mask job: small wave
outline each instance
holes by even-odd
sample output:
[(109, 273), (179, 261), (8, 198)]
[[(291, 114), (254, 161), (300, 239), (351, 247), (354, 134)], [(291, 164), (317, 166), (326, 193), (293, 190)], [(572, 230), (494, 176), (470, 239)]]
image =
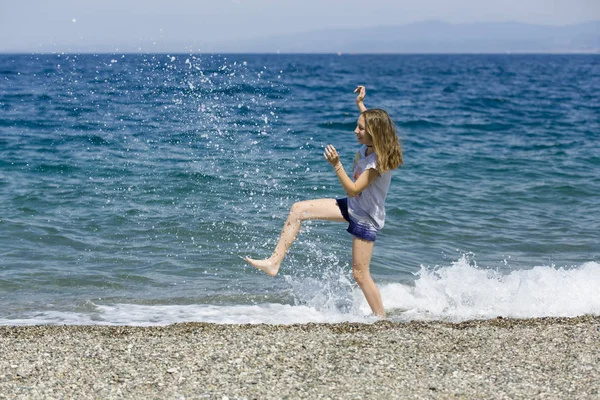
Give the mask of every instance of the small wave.
[(225, 324), (281, 324), (314, 323), (361, 322), (369, 322), (365, 317), (348, 314), (340, 314), (334, 315), (322, 312), (308, 306), (295, 306), (284, 304), (276, 304), (222, 306), (210, 305), (139, 305), (131, 304), (97, 305), (93, 311), (87, 313), (52, 311), (45, 311), (36, 313), (28, 317), (4, 319), (0, 319), (0, 325), (35, 325), (39, 324), (60, 325), (117, 325), (146, 326), (167, 325), (180, 322), (201, 322)]
[(487, 132), (506, 131), (512, 129), (513, 125), (508, 124), (496, 123), (474, 123), (470, 124), (466, 124), (454, 125), (453, 127), (465, 129), (485, 131)]
[(169, 174), (173, 179), (191, 180), (197, 183), (205, 183), (217, 181), (219, 178), (216, 176), (204, 173), (198, 172), (185, 172), (178, 170), (176, 170)]
[(40, 173), (53, 173), (68, 174), (73, 173), (79, 170), (79, 168), (75, 166), (63, 163), (53, 164), (43, 163), (33, 167), (33, 171)]
[(4, 76), (11, 75), (18, 75), (19, 73), (18, 71), (14, 70), (7, 69), (4, 69), (0, 70), (0, 75)]
[(16, 102), (31, 101), (35, 98), (35, 95), (30, 93), (7, 93), (9, 94), (4, 94), (2, 97), (3, 102), (7, 102), (14, 101)]
[(188, 87), (184, 87), (181, 89), (188, 93), (192, 93), (204, 95), (220, 95), (231, 96), (241, 94), (256, 94), (261, 93), (264, 89), (256, 86), (243, 83), (239, 84), (233, 84), (221, 86), (209, 87), (204, 86), (199, 84), (196, 86), (191, 82), (187, 82)]
[(348, 123), (334, 122), (328, 122), (319, 124), (318, 125), (319, 128), (334, 130), (354, 130), (356, 126), (355, 122)]
[(445, 87), (442, 91), (444, 93), (453, 93), (461, 89), (464, 85), (463, 85), (459, 83), (455, 82)]
[(397, 122), (397, 125), (407, 128), (426, 128), (439, 127), (443, 127), (444, 125), (442, 124), (427, 120), (421, 119), (417, 119), (419, 120), (414, 120), (402, 122)]
[(70, 142), (77, 143), (84, 143), (89, 145), (100, 146), (107, 146), (112, 143), (105, 138), (98, 135), (92, 134), (78, 134), (69, 136), (63, 138), (62, 141), (66, 144)]
[(493, 108), (498, 107), (503, 107), (512, 104), (510, 100), (506, 98), (492, 97), (482, 97), (480, 98), (476, 98), (465, 100), (465, 104), (469, 106), (480, 106)]
[(386, 308), (399, 309), (403, 311), (396, 317), (401, 320), (445, 320), (453, 322), (475, 319), (492, 319), (500, 316), (512, 318), (569, 317), (589, 314), (600, 315), (600, 293), (597, 289), (600, 278), (600, 264), (591, 261), (575, 268), (556, 268), (552, 266), (539, 266), (525, 270), (515, 270), (507, 274), (470, 265), (465, 256), (448, 267), (433, 269), (422, 267), (413, 286), (396, 283), (383, 286), (381, 291)]
[(8, 127), (18, 129), (42, 130), (45, 131), (50, 130), (61, 127), (61, 124), (53, 120), (49, 120), (39, 119), (35, 120), (17, 119), (0, 119), (0, 127)]

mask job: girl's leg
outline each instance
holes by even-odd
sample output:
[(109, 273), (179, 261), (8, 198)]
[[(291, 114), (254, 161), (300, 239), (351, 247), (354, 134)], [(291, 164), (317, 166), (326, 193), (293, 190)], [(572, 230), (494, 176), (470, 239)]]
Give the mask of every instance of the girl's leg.
[(254, 260), (246, 257), (247, 262), (270, 275), (275, 276), (284, 257), (290, 247), (294, 241), (301, 226), (302, 220), (327, 220), (341, 222), (345, 221), (335, 199), (319, 199), (297, 202), (292, 206), (288, 217), (285, 223), (277, 245), (273, 253), (270, 258), (262, 260)]
[(371, 277), (369, 267), (374, 245), (374, 242), (361, 239), (354, 237), (352, 249), (353, 269), (353, 274), (354, 278), (363, 292), (370, 307), (375, 315), (385, 319), (385, 314), (380, 293), (377, 287)]

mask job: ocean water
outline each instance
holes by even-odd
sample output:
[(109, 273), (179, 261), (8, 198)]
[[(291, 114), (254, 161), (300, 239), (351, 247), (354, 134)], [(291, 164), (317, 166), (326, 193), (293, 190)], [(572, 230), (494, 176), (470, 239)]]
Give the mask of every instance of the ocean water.
[(125, 55), (0, 55), (0, 324), (107, 324), (156, 325), (188, 321), (286, 324), (308, 322), (372, 321), (367, 304), (351, 276), (351, 237), (340, 223), (314, 221), (305, 223), (278, 276), (273, 279), (247, 265), (240, 257), (267, 257), (273, 249), (290, 206), (297, 200), (345, 196), (322, 152), (325, 145), (334, 143), (348, 167), (358, 147), (353, 131), (358, 115), (352, 90), (359, 84), (367, 85), (366, 106), (386, 108), (398, 126), (406, 165), (395, 172), (387, 201), (387, 220), (375, 246), (371, 268), (391, 320), (458, 320), (506, 317), (600, 315), (600, 57), (596, 55)]

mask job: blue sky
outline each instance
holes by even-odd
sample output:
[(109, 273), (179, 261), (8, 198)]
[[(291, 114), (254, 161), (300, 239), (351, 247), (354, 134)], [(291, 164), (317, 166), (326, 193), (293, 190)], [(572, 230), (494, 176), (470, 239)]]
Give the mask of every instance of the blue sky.
[(322, 0), (289, 1), (281, 0), (224, 0), (220, 1), (184, 0), (161, 1), (151, 0), (26, 0), (14, 1), (0, 0), (0, 51), (63, 51), (89, 49), (116, 51), (121, 47), (146, 51), (165, 51), (175, 43), (189, 44), (190, 50), (199, 49), (206, 43), (336, 28), (357, 28), (386, 25), (395, 25), (426, 20), (441, 20), (455, 23), (501, 21), (515, 21), (554, 25), (563, 25), (600, 19), (600, 0), (390, 0), (346, 0), (342, 1)]

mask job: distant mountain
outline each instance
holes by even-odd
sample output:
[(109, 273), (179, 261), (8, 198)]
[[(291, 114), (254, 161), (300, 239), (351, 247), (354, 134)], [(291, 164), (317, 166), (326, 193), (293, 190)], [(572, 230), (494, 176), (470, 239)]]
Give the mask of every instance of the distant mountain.
[(577, 52), (592, 53), (600, 53), (600, 21), (564, 26), (537, 25), (517, 22), (503, 22), (454, 24), (438, 21), (425, 21), (405, 25), (341, 30), (326, 30), (241, 41), (206, 44), (204, 51), (243, 53), (440, 53), (573, 53)]

